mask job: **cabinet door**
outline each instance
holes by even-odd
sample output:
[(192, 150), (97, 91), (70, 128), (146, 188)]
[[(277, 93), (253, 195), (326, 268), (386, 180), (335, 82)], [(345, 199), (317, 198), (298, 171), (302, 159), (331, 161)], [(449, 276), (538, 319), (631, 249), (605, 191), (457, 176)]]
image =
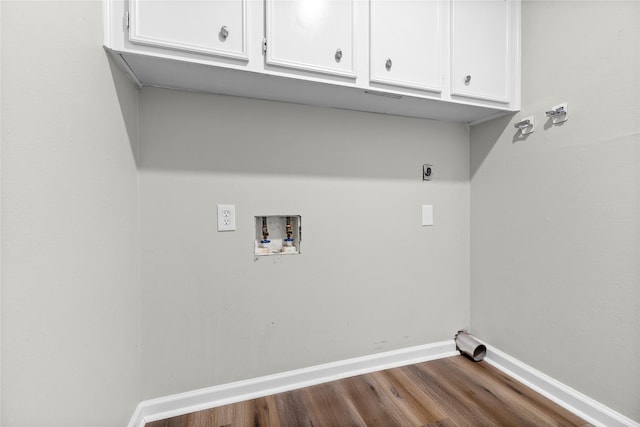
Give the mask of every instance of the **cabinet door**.
[(442, 27), (441, 16), (442, 1), (437, 0), (370, 0), (371, 43), (370, 62), (370, 78), (372, 82), (439, 92), (442, 90), (442, 44), (441, 37)]
[(266, 64), (307, 71), (354, 78), (353, 7), (353, 0), (266, 0), (266, 35), (267, 41)]
[(167, 0), (130, 0), (129, 12), (130, 42), (190, 52), (244, 60), (248, 60), (246, 49), (246, 0), (187, 1)]
[(511, 1), (505, 0), (453, 0), (452, 5), (452, 94), (473, 98), (508, 103), (509, 99), (509, 84), (511, 76), (509, 71), (509, 48), (511, 36)]

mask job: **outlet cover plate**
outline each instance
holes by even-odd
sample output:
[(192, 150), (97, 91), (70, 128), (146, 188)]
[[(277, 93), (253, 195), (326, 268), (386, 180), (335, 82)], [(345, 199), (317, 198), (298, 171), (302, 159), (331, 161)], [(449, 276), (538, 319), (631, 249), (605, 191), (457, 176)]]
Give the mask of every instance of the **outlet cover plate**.
[(423, 181), (429, 181), (432, 179), (433, 169), (433, 165), (431, 164), (424, 164), (423, 167)]
[(236, 231), (235, 205), (228, 205), (217, 205), (217, 217), (218, 231)]

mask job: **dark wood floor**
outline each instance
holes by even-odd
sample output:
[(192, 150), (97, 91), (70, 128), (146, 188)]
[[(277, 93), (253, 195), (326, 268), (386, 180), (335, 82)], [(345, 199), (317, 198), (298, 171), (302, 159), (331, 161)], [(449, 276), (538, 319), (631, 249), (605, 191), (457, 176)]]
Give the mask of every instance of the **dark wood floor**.
[(475, 363), (461, 356), (447, 358), (363, 375), (243, 402), (149, 423), (146, 427), (277, 427), (324, 427), (363, 426), (398, 427), (421, 426), (461, 427), (498, 426), (590, 426), (586, 422), (484, 362)]

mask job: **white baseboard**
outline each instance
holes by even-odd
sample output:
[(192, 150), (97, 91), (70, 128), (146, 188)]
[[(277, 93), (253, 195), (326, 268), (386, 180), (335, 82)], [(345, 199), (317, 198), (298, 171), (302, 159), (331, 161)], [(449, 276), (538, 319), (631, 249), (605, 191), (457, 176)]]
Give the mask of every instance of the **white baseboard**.
[(127, 427), (144, 427), (145, 423), (252, 399), (358, 375), (457, 355), (454, 340), (441, 342), (370, 355), (257, 378), (163, 397), (144, 401), (139, 404)]
[[(198, 411), (243, 401), (363, 374), (457, 355), (455, 344), (452, 340), (355, 358), (217, 386), (144, 401), (139, 404), (127, 427), (144, 427), (146, 423)], [(488, 344), (484, 343), (487, 348), (486, 362), (596, 426), (609, 427), (640, 427), (638, 423), (512, 357)]]
[(596, 426), (609, 427), (640, 427), (640, 423), (634, 421), (579, 392), (493, 347), (485, 343), (487, 350), (485, 361), (544, 396)]

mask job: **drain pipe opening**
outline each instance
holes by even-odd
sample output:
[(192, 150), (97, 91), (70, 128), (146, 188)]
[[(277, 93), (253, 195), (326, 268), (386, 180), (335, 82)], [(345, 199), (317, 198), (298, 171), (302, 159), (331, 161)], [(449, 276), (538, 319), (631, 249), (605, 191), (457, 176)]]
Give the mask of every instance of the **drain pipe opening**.
[(476, 362), (483, 360), (486, 355), (486, 346), (481, 343), (476, 339), (465, 331), (461, 330), (455, 335), (456, 350), (460, 351), (460, 353), (466, 356)]

